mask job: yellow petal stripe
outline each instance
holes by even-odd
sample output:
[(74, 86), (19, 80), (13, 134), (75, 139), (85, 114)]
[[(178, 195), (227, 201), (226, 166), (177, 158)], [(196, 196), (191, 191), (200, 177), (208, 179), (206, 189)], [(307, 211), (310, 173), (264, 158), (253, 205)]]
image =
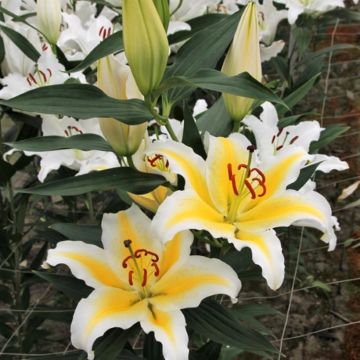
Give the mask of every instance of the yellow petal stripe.
[(296, 221), (301, 220), (312, 219), (319, 222), (321, 224), (325, 224), (327, 221), (325, 214), (317, 206), (316, 202), (308, 201), (308, 199), (298, 192), (292, 191), (286, 191), (285, 195), (278, 196), (263, 202), (250, 210), (239, 215), (238, 219), (239, 223), (238, 227), (241, 229), (245, 229), (259, 231), (282, 226), (289, 226)]
[(178, 191), (167, 198), (159, 209), (154, 218), (152, 224), (153, 229), (164, 242), (171, 240), (178, 232), (189, 229), (206, 230), (210, 231), (214, 237), (224, 237), (233, 236), (235, 230), (234, 225), (224, 222), (224, 216), (218, 212), (199, 197), (194, 191), (189, 189), (184, 191)]
[(96, 246), (79, 241), (64, 241), (59, 243), (55, 249), (49, 250), (47, 262), (51, 265), (66, 264), (75, 276), (85, 281), (90, 286), (94, 287), (107, 285), (108, 286), (122, 288), (126, 287), (125, 283), (115, 274), (112, 268), (108, 265), (107, 256), (104, 250)]
[(225, 294), (231, 297), (236, 297), (240, 290), (241, 284), (232, 268), (218, 259), (211, 259), (200, 256), (191, 256), (182, 266), (169, 272), (154, 285), (152, 289), (153, 296), (152, 300), (159, 308), (170, 311), (177, 308), (197, 307), (202, 300), (207, 297), (216, 294)]

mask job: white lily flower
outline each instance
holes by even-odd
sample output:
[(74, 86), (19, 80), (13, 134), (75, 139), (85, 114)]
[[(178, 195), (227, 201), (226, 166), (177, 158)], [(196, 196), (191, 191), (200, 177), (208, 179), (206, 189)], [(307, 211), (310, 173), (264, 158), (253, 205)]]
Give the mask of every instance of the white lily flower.
[[(285, 152), (294, 147), (302, 147), (307, 153), (312, 142), (319, 140), (321, 132), (324, 130), (320, 125), (318, 121), (304, 121), (296, 125), (288, 126), (279, 131), (278, 124), (279, 120), (275, 106), (268, 102), (266, 102), (262, 105), (263, 111), (259, 118), (252, 115), (246, 117), (243, 122), (254, 134), (259, 152), (262, 161), (268, 162), (280, 152)], [(327, 173), (333, 170), (343, 171), (349, 168), (347, 163), (333, 156), (329, 156), (321, 154), (312, 155), (311, 163), (316, 163), (321, 162), (317, 170)]]
[(71, 339), (74, 346), (87, 352), (89, 360), (94, 360), (93, 343), (108, 330), (115, 327), (127, 329), (139, 322), (145, 333), (153, 332), (157, 341), (161, 342), (165, 360), (184, 360), (189, 358), (188, 335), (186, 331), (186, 320), (180, 309), (197, 307), (204, 298), (218, 294), (223, 294), (235, 299), (240, 291), (241, 283), (233, 269), (228, 265), (217, 259), (211, 259), (201, 256), (190, 256), (190, 248), (193, 238), (191, 233), (186, 231), (176, 236), (167, 244), (162, 244), (150, 226), (151, 220), (134, 205), (128, 210), (113, 214), (105, 214), (102, 221), (102, 242), (105, 249), (79, 241), (63, 241), (57, 244), (55, 249), (49, 250), (47, 264), (54, 266), (60, 264), (66, 264), (76, 277), (82, 279), (95, 290), (86, 298), (80, 301), (75, 311), (71, 327)]
[[(20, 73), (12, 73), (0, 80), (0, 83), (5, 87), (0, 90), (0, 99), (9, 99), (38, 87), (51, 85), (62, 84), (71, 77), (65, 72), (64, 66), (60, 64), (55, 56), (49, 48), (45, 47), (43, 52), (37, 63), (27, 75), (24, 75)], [(74, 73), (70, 76), (77, 79), (81, 82), (85, 82), (85, 76), (81, 73)]]
[(103, 15), (104, 11), (96, 18), (96, 8), (95, 4), (91, 5), (86, 1), (79, 1), (76, 7), (76, 11), (73, 13), (64, 13), (63, 16), (65, 26), (65, 30), (62, 31), (58, 42), (58, 45), (71, 61), (82, 60), (102, 41), (113, 33), (114, 27), (109, 18)]
[(274, 0), (275, 2), (283, 4), (289, 9), (288, 16), (288, 20), (291, 25), (295, 24), (298, 17), (302, 14), (307, 14), (316, 16), (334, 9), (338, 7), (345, 7), (344, 0)]
[[(60, 150), (44, 152), (34, 152), (24, 151), (25, 155), (30, 156), (36, 155), (41, 158), (40, 169), (38, 176), (39, 181), (43, 182), (51, 171), (58, 170), (62, 165), (78, 172), (78, 175), (85, 174), (92, 171), (98, 171), (120, 166), (116, 157), (112, 152), (94, 151), (83, 151), (75, 149), (68, 149), (66, 150)], [(69, 117), (58, 118), (54, 115), (43, 115), (42, 130), (43, 136), (62, 136), (66, 137), (88, 133), (102, 136), (98, 119), (80, 120), (78, 121)], [(8, 158), (14, 150), (5, 155)]]

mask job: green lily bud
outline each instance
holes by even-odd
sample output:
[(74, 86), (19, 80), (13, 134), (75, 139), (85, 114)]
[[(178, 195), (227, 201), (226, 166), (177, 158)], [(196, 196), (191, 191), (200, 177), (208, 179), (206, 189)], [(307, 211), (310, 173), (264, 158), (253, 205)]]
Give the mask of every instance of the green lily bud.
[[(239, 75), (240, 73), (247, 72), (258, 81), (261, 81), (262, 77), (262, 72), (260, 52), (258, 15), (257, 14), (256, 5), (254, 2), (250, 2), (245, 9), (240, 21), (234, 37), (233, 42), (223, 64), (222, 71), (225, 75), (232, 76)], [(240, 122), (248, 113), (254, 101), (253, 99), (241, 97), (229, 94), (224, 94), (224, 98), (225, 106), (229, 114), (235, 122)]]
[(167, 31), (170, 19), (170, 13), (169, 4), (169, 0), (153, 0), (153, 2), (156, 8), (164, 27), (165, 31)]
[[(128, 66), (123, 64), (113, 56), (109, 56), (98, 61), (97, 73), (98, 77), (98, 87), (109, 96), (122, 100), (133, 98), (143, 99), (142, 95), (139, 90)], [(106, 139), (110, 144), (118, 155), (123, 156), (131, 156), (137, 151), (144, 136), (147, 127), (147, 123), (136, 125), (127, 125), (115, 119), (109, 118), (104, 118), (100, 120), (100, 127)]]
[(56, 44), (60, 35), (60, 30), (62, 17), (61, 12), (61, 0), (37, 0), (37, 22), (39, 29), (46, 37), (50, 44)]
[(169, 46), (167, 36), (159, 15), (152, 0), (123, 0), (122, 5), (123, 27), (123, 36), (125, 53), (134, 77), (141, 92), (145, 97), (158, 87), (163, 77), (167, 63), (169, 51)]

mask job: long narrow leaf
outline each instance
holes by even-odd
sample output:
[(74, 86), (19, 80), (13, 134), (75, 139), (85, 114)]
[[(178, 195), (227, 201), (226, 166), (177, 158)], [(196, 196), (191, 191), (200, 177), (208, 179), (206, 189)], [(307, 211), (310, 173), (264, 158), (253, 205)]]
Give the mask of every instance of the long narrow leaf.
[(138, 124), (154, 118), (143, 101), (134, 99), (130, 100), (118, 100), (107, 96), (101, 90), (94, 86), (82, 84), (64, 84), (42, 87), (35, 89), (8, 100), (0, 100), (0, 104), (23, 111), (45, 114), (52, 114), (65, 115), (82, 119), (87, 119), (97, 117), (101, 117), (105, 118), (109, 117), (118, 119), (129, 124)]
[(84, 175), (45, 183), (32, 188), (18, 190), (18, 192), (23, 193), (42, 195), (50, 195), (73, 196), (83, 194), (94, 191), (102, 191), (114, 189), (119, 189), (137, 194), (143, 194), (151, 191), (158, 186), (166, 183), (166, 181), (163, 177), (158, 175), (139, 172), (130, 168), (117, 168), (96, 172), (94, 172)]
[(28, 139), (6, 144), (16, 149), (24, 151), (29, 151), (38, 152), (51, 151), (67, 149), (76, 149), (85, 151), (96, 150), (110, 152), (114, 150), (111, 147), (101, 136), (93, 134), (82, 134), (69, 137), (55, 136), (45, 136)]

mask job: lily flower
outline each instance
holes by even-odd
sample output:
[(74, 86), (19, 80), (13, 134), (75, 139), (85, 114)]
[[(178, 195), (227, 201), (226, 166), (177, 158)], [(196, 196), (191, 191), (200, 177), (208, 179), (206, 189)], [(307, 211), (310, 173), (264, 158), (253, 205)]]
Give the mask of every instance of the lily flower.
[[(260, 151), (262, 161), (267, 161), (281, 152), (286, 152), (292, 147), (302, 147), (305, 152), (309, 152), (310, 146), (312, 142), (319, 140), (321, 132), (325, 129), (320, 127), (319, 121), (303, 121), (297, 125), (288, 126), (280, 130), (278, 127), (279, 120), (275, 106), (269, 102), (265, 102), (262, 106), (263, 110), (259, 118), (251, 115), (246, 117), (243, 122), (253, 133), (255, 137), (257, 146)], [(316, 170), (328, 173), (333, 170), (343, 171), (349, 168), (347, 163), (334, 156), (329, 156), (322, 154), (313, 154), (310, 163), (321, 163)]]
[[(36, 152), (24, 151), (25, 155), (30, 156), (36, 155), (41, 158), (40, 165), (40, 170), (38, 174), (39, 181), (43, 182), (51, 171), (58, 170), (62, 165), (78, 172), (77, 176), (94, 171), (99, 171), (120, 166), (114, 153), (94, 150), (88, 151), (83, 151), (76, 149), (61, 150), (41, 152)], [(64, 117), (60, 119), (53, 115), (43, 115), (42, 128), (42, 132), (44, 136), (62, 136), (67, 137), (87, 133), (96, 134), (102, 136), (98, 119), (78, 120), (68, 117)], [(17, 149), (13, 149), (5, 154), (5, 160), (11, 161), (10, 155)]]
[(275, 2), (283, 4), (289, 9), (288, 14), (288, 20), (291, 25), (295, 24), (298, 17), (303, 13), (316, 16), (334, 9), (338, 7), (345, 7), (344, 0), (309, 0), (303, 1), (305, 0), (274, 0)]
[(65, 28), (61, 33), (58, 41), (58, 45), (66, 55), (69, 60), (75, 61), (82, 60), (98, 45), (107, 37), (111, 35), (114, 31), (114, 27), (111, 21), (105, 15), (106, 6), (99, 16), (96, 17), (96, 4), (90, 5), (88, 1), (78, 1), (76, 7), (76, 11), (71, 13), (63, 13), (63, 17)]
[(160, 241), (150, 230), (150, 220), (134, 204), (129, 210), (113, 214), (105, 214), (102, 221), (102, 241), (104, 249), (79, 241), (65, 241), (58, 243), (55, 249), (49, 251), (47, 261), (48, 265), (66, 264), (77, 278), (84, 280), (87, 284), (95, 289), (88, 297), (80, 301), (75, 311), (71, 327), (71, 337), (73, 345), (77, 348), (85, 350), (88, 354), (88, 359), (94, 359), (94, 353), (92, 349), (94, 342), (108, 330), (115, 327), (127, 329), (138, 322), (146, 333), (153, 331), (157, 340), (162, 343), (164, 357), (168, 360), (182, 360), (188, 358), (188, 339), (185, 318), (180, 309), (198, 306), (204, 298), (217, 294), (224, 294), (233, 298), (237, 296), (241, 286), (236, 274), (231, 267), (217, 259), (211, 259), (201, 256), (190, 256), (190, 246), (193, 240), (190, 232), (183, 232), (175, 236), (171, 241), (164, 245)]
[[(71, 77), (67, 73), (66, 73), (63, 65), (59, 63), (59, 62), (49, 47), (45, 44), (43, 51), (38, 61), (26, 75), (19, 73), (11, 73), (2, 79), (0, 79), (0, 83), (4, 86), (0, 91), (0, 99), (9, 99), (36, 88), (51, 85), (62, 84)], [(85, 82), (85, 76), (80, 72), (71, 74), (72, 77), (77, 79), (81, 82)]]
[(167, 198), (159, 208), (153, 220), (153, 228), (158, 229), (159, 235), (165, 243), (179, 232), (186, 229), (207, 230), (216, 238), (225, 238), (239, 250), (248, 246), (252, 251), (253, 261), (262, 268), (262, 273), (271, 289), (278, 289), (284, 280), (284, 261), (280, 242), (273, 228), (294, 225), (311, 226), (323, 232), (322, 240), (329, 244), (329, 250), (334, 249), (336, 240), (330, 206), (323, 196), (312, 190), (300, 192), (286, 188), (298, 178), (301, 169), (310, 157), (301, 147), (293, 147), (279, 154), (266, 163), (259, 163), (253, 146), (243, 134), (234, 133), (227, 138), (209, 136), (208, 158), (204, 160), (190, 148), (182, 144), (171, 141), (154, 143), (149, 151), (148, 156), (155, 154), (161, 155), (168, 160), (170, 170), (185, 177), (185, 190), (175, 192)]

